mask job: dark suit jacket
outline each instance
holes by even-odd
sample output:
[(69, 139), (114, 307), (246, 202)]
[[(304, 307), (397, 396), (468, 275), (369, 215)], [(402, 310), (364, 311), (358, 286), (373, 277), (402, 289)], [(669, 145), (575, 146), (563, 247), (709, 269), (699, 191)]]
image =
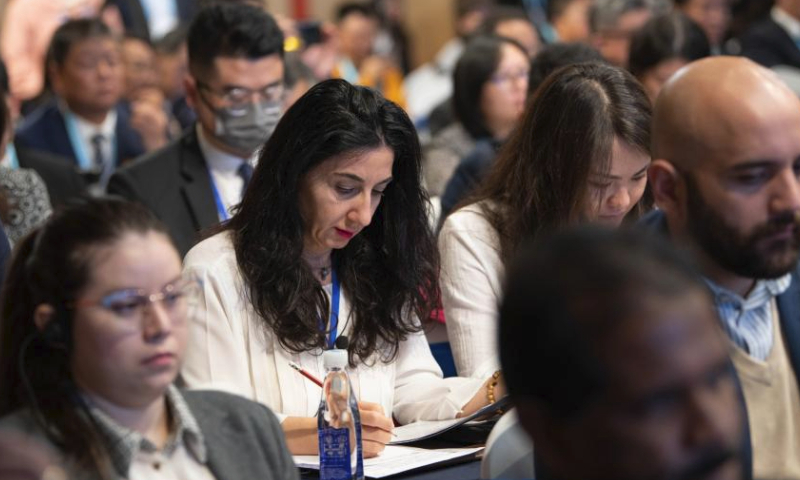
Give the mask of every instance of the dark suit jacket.
[(198, 232), (217, 224), (219, 220), (207, 164), (200, 149), (195, 128), (190, 128), (178, 139), (165, 147), (146, 156), (118, 170), (112, 177), (108, 186), (108, 192), (142, 203), (153, 211), (167, 226), (181, 254), (184, 255), (199, 239)]
[(486, 175), (494, 160), (501, 144), (495, 140), (483, 139), (477, 142), (475, 148), (465, 157), (459, 163), (447, 184), (441, 197), (441, 224), (459, 203), (473, 193)]
[[(187, 391), (182, 393), (203, 434), (208, 453), (208, 467), (217, 480), (299, 480), (299, 473), (286, 446), (283, 432), (277, 419), (265, 406), (231, 394), (213, 391)], [(0, 420), (0, 428), (7, 429), (30, 435), (57, 451), (57, 447), (48, 440), (38, 424), (28, 412), (17, 412)], [(66, 461), (71, 479), (98, 480), (70, 466)]]
[[(140, 38), (151, 40), (147, 18), (141, 3), (139, 0), (107, 0), (107, 4), (115, 5), (119, 10), (126, 32)], [(180, 23), (188, 23), (193, 17), (197, 10), (198, 0), (174, 0), (177, 5), (177, 12)]]
[(800, 49), (786, 31), (771, 18), (767, 18), (751, 27), (741, 38), (742, 55), (764, 66), (769, 67), (784, 65), (800, 68)]
[[(26, 118), (16, 133), (15, 144), (22, 148), (46, 152), (69, 159), (78, 166), (77, 156), (71, 144), (64, 118), (55, 101), (53, 101), (37, 109)], [(119, 165), (124, 162), (141, 156), (145, 151), (141, 138), (129, 123), (129, 117), (118, 107), (117, 112), (116, 139), (117, 157), (114, 165)]]
[(86, 182), (75, 167), (69, 160), (43, 152), (29, 149), (21, 145), (15, 145), (19, 167), (36, 171), (45, 183), (53, 207), (57, 207), (69, 199), (82, 195), (86, 190)]
[(11, 250), (9, 242), (5, 232), (1, 224), (0, 226), (0, 292), (2, 292), (3, 281), (6, 273), (6, 269), (8, 261), (11, 256)]

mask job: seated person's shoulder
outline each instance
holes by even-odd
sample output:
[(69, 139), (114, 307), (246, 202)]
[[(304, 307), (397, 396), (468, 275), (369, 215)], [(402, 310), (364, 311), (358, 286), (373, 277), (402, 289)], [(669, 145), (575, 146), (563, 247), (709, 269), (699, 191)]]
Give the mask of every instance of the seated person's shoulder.
[(214, 414), (218, 416), (224, 416), (227, 421), (233, 420), (240, 422), (244, 425), (251, 425), (258, 430), (266, 423), (277, 428), (279, 421), (272, 411), (264, 405), (235, 394), (216, 390), (187, 390), (182, 393), (193, 414), (201, 420), (207, 415)]

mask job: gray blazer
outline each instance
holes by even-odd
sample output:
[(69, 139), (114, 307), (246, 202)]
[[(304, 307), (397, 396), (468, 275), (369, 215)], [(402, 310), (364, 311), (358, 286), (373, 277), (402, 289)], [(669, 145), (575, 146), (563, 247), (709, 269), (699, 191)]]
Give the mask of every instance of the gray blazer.
[[(286, 446), (283, 431), (275, 415), (265, 406), (238, 396), (216, 391), (182, 391), (183, 396), (196, 419), (204, 436), (208, 453), (208, 467), (217, 480), (299, 480), (299, 473)], [(27, 434), (55, 449), (28, 412), (17, 412), (0, 420), (0, 429), (11, 429)], [(70, 471), (69, 463), (65, 461), (70, 479), (95, 479), (78, 471)]]

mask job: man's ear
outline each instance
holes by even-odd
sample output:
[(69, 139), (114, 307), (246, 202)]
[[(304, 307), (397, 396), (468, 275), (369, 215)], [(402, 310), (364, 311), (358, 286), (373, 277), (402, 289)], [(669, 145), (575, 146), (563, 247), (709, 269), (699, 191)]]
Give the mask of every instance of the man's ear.
[(656, 204), (669, 218), (683, 218), (685, 214), (686, 198), (686, 189), (685, 180), (682, 173), (669, 161), (662, 159), (656, 159), (651, 164), (648, 170), (648, 182)]
[(39, 304), (34, 311), (34, 323), (37, 329), (40, 333), (45, 331), (45, 330), (55, 319), (56, 311), (50, 304)]

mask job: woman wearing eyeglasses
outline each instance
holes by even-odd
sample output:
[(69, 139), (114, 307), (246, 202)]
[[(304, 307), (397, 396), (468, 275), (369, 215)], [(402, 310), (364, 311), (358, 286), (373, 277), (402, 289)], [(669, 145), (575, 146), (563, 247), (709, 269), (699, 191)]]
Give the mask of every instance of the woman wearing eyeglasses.
[(142, 207), (115, 199), (92, 199), (69, 205), (21, 242), (12, 263), (2, 297), (0, 337), (0, 427), (21, 431), (49, 444), (60, 453), (70, 478), (110, 479), (117, 478), (266, 479), (297, 478), (297, 471), (286, 449), (277, 419), (263, 406), (220, 392), (181, 392), (172, 385), (180, 369), (186, 348), (187, 326), (199, 288), (196, 280), (182, 276), (180, 259), (161, 222)]
[(512, 39), (491, 35), (483, 35), (475, 38), (468, 43), (455, 68), (453, 76), (454, 89), (452, 103), (456, 120), (433, 137), (424, 154), (424, 176), (429, 194), (435, 196), (442, 194), (448, 181), (459, 162), (473, 150), (479, 139), (497, 143), (506, 139), (522, 114), (525, 105), (530, 67), (530, 59), (524, 47)]

